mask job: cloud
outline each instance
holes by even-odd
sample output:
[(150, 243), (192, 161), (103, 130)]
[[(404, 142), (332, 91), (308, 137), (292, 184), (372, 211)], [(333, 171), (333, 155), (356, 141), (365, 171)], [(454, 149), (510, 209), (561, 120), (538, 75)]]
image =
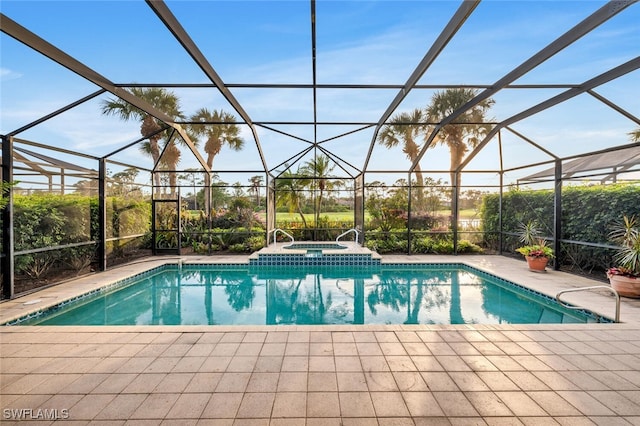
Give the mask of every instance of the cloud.
[(8, 81), (18, 79), (22, 77), (23, 75), (10, 69), (2, 67), (0, 67), (0, 81)]

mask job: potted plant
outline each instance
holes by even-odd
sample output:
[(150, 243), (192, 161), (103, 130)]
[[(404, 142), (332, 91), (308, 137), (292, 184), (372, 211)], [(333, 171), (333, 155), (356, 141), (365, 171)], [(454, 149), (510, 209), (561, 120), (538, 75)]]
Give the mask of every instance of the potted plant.
[(534, 272), (545, 272), (548, 261), (554, 257), (554, 253), (552, 248), (548, 246), (545, 239), (539, 236), (539, 232), (535, 221), (530, 221), (525, 224), (521, 224), (520, 241), (525, 245), (518, 248), (515, 250), (525, 256), (529, 269)]
[(619, 245), (617, 252), (614, 256), (616, 266), (608, 269), (607, 274), (612, 288), (614, 289), (622, 296), (633, 298), (640, 298), (640, 224), (635, 216), (628, 217), (624, 215), (622, 221), (616, 225), (609, 235), (610, 239)]

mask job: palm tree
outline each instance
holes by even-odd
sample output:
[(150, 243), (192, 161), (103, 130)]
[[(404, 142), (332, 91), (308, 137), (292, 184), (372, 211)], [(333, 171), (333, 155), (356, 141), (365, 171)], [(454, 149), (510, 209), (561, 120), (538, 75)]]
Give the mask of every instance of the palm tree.
[(256, 198), (256, 203), (259, 208), (260, 204), (260, 187), (264, 179), (261, 175), (257, 175), (250, 178), (249, 181), (251, 184), (251, 186), (249, 190), (255, 194)]
[[(454, 120), (454, 122), (441, 128), (437, 136), (436, 142), (448, 146), (450, 151), (450, 162), (451, 184), (454, 183), (455, 170), (459, 167), (469, 149), (476, 147), (483, 138), (491, 130), (491, 125), (485, 124), (476, 124), (485, 122), (487, 113), (494, 103), (494, 99), (488, 98), (477, 104)], [(440, 122), (471, 100), (478, 94), (478, 90), (465, 88), (454, 88), (434, 93), (430, 103), (426, 110), (427, 119), (431, 122)]]
[[(204, 136), (207, 138), (204, 149), (207, 155), (207, 164), (211, 170), (213, 166), (213, 161), (215, 157), (221, 150), (223, 145), (226, 144), (232, 149), (239, 152), (244, 146), (244, 140), (239, 136), (240, 132), (240, 128), (235, 124), (236, 119), (233, 115), (222, 110), (216, 110), (210, 111), (206, 108), (201, 108), (189, 119), (193, 122), (198, 122), (204, 124), (191, 124), (191, 131), (197, 136)], [(222, 122), (225, 124), (205, 124), (211, 122)]]
[[(181, 153), (179, 149), (176, 145), (176, 138), (171, 138), (170, 140), (166, 141), (164, 146), (161, 151), (161, 156), (156, 166), (157, 170), (161, 170), (165, 171), (164, 176), (167, 180), (165, 183), (169, 186), (171, 195), (174, 195), (177, 187), (177, 179), (178, 177), (176, 171), (181, 158)], [(154, 152), (150, 142), (143, 142), (140, 149), (143, 152), (154, 157)], [(158, 172), (154, 174), (157, 179), (160, 176)]]
[(324, 193), (326, 190), (330, 190), (342, 184), (341, 182), (328, 179), (333, 176), (331, 174), (335, 167), (335, 163), (332, 163), (330, 159), (324, 155), (320, 155), (305, 163), (302, 169), (304, 174), (308, 174), (312, 189), (317, 189), (318, 193), (315, 204), (314, 212), (316, 228), (318, 227)]
[(295, 173), (288, 169), (275, 179), (276, 195), (276, 205), (279, 207), (287, 206), (290, 214), (295, 211), (299, 214), (303, 222), (305, 228), (307, 228), (307, 223), (302, 208), (302, 203), (303, 199), (302, 192), (306, 186), (305, 179), (301, 178), (300, 169)]
[[(149, 154), (152, 158), (155, 166), (160, 161), (161, 149), (159, 142), (165, 136), (161, 131), (162, 129), (161, 122), (146, 112), (119, 98), (112, 98), (102, 102), (102, 114), (116, 116), (126, 121), (132, 120), (141, 121), (141, 126), (140, 131), (142, 136), (148, 139), (148, 142), (142, 144), (141, 151)], [(180, 109), (179, 100), (175, 94), (162, 88), (141, 88), (135, 87), (127, 90), (136, 97), (145, 101), (155, 108), (174, 118), (184, 118)], [(160, 188), (160, 176), (155, 173), (154, 180), (157, 188)], [(176, 165), (166, 164), (168, 167)], [(175, 160), (175, 155), (170, 159)]]
[[(426, 118), (425, 113), (420, 109), (415, 109), (410, 113), (405, 112), (394, 115), (377, 135), (377, 142), (390, 149), (402, 144), (402, 150), (409, 160), (413, 164), (418, 157), (421, 148), (416, 141), (418, 137), (425, 134), (428, 127), (427, 124), (423, 124)], [(415, 169), (417, 188), (418, 186), (417, 194), (418, 208), (422, 208), (422, 189), (424, 182), (420, 166), (417, 164)]]
[(632, 142), (640, 142), (640, 127), (638, 127), (638, 128), (631, 132), (629, 132), (629, 135)]

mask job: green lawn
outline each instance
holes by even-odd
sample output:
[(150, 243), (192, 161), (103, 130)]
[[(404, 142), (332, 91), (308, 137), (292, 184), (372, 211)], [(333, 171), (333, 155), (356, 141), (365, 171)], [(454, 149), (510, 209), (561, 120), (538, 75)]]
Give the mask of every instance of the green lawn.
[[(330, 221), (349, 221), (354, 219), (354, 214), (352, 210), (348, 212), (324, 212), (320, 215), (323, 217), (328, 217)], [(295, 213), (288, 213), (276, 213), (276, 219), (279, 221), (301, 221), (299, 214)], [(460, 210), (460, 219), (466, 219), (477, 218), (477, 212), (473, 209)], [(314, 220), (313, 214), (305, 214), (305, 220), (310, 221)], [(437, 214), (447, 216), (452, 213), (448, 210), (444, 211), (439, 211)], [(365, 212), (365, 220), (369, 220), (370, 216), (368, 212)], [(264, 220), (264, 213), (260, 213), (260, 217)]]
[[(354, 215), (353, 210), (349, 212), (323, 212), (320, 217), (327, 217), (331, 221), (354, 221)], [(299, 214), (295, 213), (281, 213), (279, 211), (276, 215), (276, 221), (300, 221), (301, 219)], [(305, 214), (305, 219), (308, 221), (314, 221), (314, 214)], [(368, 219), (369, 217), (368, 213), (365, 213), (365, 219)], [(261, 218), (264, 219), (264, 214), (260, 214)]]

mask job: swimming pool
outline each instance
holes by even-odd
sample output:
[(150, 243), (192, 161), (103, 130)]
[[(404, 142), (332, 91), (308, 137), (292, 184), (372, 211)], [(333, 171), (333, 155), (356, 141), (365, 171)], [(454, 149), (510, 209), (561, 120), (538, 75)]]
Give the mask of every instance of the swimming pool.
[(24, 325), (240, 325), (289, 324), (491, 324), (579, 323), (609, 321), (585, 311), (574, 311), (563, 308), (549, 298), (465, 265), (402, 265), (351, 267), (322, 266), (314, 267), (251, 267), (247, 265), (208, 265), (165, 265), (116, 284), (105, 290), (15, 322)]

